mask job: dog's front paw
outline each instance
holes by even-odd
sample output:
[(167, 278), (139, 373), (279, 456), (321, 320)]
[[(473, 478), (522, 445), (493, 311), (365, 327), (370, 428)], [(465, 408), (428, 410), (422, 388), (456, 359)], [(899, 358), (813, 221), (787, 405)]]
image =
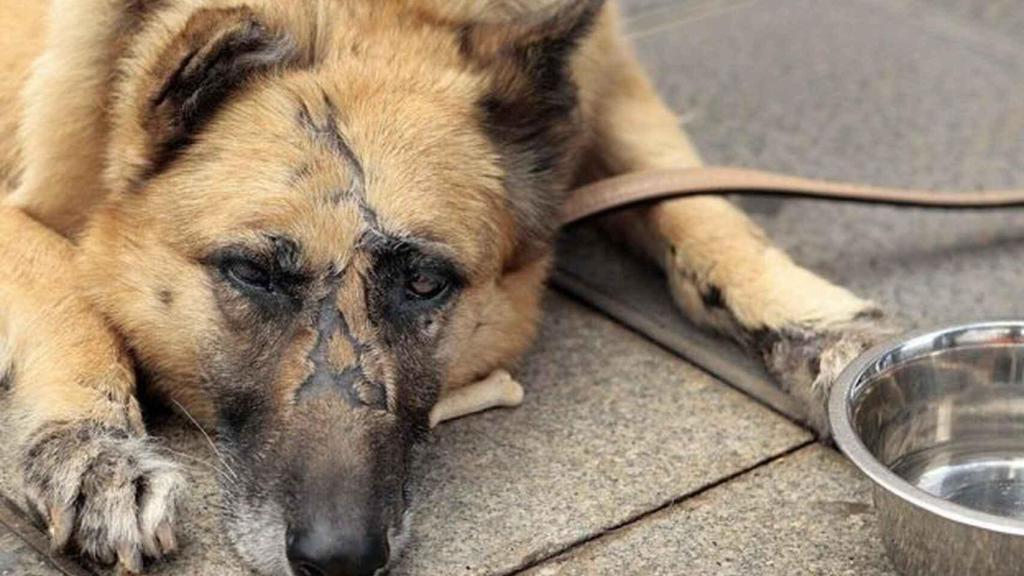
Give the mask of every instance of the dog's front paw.
[(84, 555), (105, 564), (118, 563), (123, 571), (138, 573), (142, 571), (143, 556), (157, 559), (177, 548), (173, 528), (178, 497), (184, 484), (182, 468), (165, 456), (145, 437), (132, 434), (125, 430), (87, 421), (46, 425), (34, 434), (22, 453), (21, 468), (24, 493), (30, 507), (47, 525), (53, 548), (59, 551), (70, 545)]
[(813, 428), (824, 441), (830, 437), (830, 430), (827, 414), (827, 406), (830, 389), (838, 376), (854, 359), (867, 349), (897, 333), (895, 328), (884, 320), (880, 313), (872, 312), (847, 322), (837, 324), (820, 330), (800, 329), (786, 329), (775, 331), (766, 331), (760, 334), (755, 345), (769, 372), (787, 392), (796, 398), (804, 406), (807, 424)]

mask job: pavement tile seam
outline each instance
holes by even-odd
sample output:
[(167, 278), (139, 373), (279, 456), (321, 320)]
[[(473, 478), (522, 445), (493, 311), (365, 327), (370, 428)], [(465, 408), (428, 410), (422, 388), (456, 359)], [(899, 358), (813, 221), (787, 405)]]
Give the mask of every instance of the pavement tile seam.
[(6, 529), (9, 533), (22, 542), (30, 549), (38, 553), (47, 566), (57, 571), (64, 576), (93, 576), (93, 573), (68, 558), (56, 557), (51, 553), (47, 537), (28, 522), (15, 504), (0, 494), (0, 535)]
[(556, 551), (532, 559), (528, 559), (520, 566), (508, 571), (495, 573), (494, 576), (513, 576), (525, 573), (547, 562), (568, 556), (583, 547), (597, 543), (618, 533), (641, 525), (645, 520), (670, 510), (704, 494), (764, 467), (797, 453), (815, 444), (816, 440), (808, 440), (766, 457), (748, 466), (726, 475), (632, 516), (617, 524), (605, 528), (598, 532), (586, 536)]
[[(571, 548), (517, 574), (528, 574), (532, 576), (551, 576), (562, 573), (559, 567), (583, 562), (577, 566), (592, 566), (587, 563), (595, 558), (594, 553), (614, 547), (619, 540), (634, 538), (637, 532), (675, 530), (661, 525), (673, 516), (681, 515), (685, 517), (701, 509), (720, 510), (715, 504), (708, 504), (719, 497), (719, 492), (728, 492), (732, 486), (742, 486), (765, 476), (769, 477), (780, 469), (804, 458), (813, 458), (821, 452), (838, 453), (832, 448), (822, 446), (814, 442), (808, 442), (751, 468), (698, 491), (670, 505), (659, 508), (635, 522), (606, 532), (593, 540)], [(873, 514), (871, 504), (860, 501), (832, 500), (820, 500), (818, 504), (846, 517), (853, 517)], [(744, 507), (733, 510), (730, 516), (743, 516), (751, 510), (749, 501)], [(807, 574), (840, 574), (831, 570), (817, 572), (808, 567)], [(857, 573), (845, 571), (841, 574), (853, 575)], [(717, 548), (719, 544), (711, 540), (712, 545)], [(723, 563), (717, 562), (720, 569)]]

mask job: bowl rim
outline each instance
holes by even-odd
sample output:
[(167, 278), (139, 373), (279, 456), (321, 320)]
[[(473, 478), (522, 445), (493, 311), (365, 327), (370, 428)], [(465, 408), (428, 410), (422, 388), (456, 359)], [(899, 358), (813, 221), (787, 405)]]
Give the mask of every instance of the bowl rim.
[[(851, 393), (866, 371), (895, 350), (906, 347), (955, 332), (1007, 328), (1024, 329), (1024, 320), (987, 320), (911, 331), (884, 341), (862, 353), (841, 372), (830, 391), (828, 414), (834, 441), (844, 455), (879, 488), (884, 489), (904, 502), (955, 523), (1014, 536), (1024, 536), (1024, 522), (970, 508), (935, 496), (911, 484), (885, 466), (869, 451), (853, 428), (849, 401)], [(948, 349), (960, 348), (964, 346), (955, 346)]]

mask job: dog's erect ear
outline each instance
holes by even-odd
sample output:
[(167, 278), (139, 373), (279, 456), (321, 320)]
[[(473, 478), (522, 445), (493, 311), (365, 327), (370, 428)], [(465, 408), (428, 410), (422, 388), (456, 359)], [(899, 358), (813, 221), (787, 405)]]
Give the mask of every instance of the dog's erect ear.
[(463, 31), (463, 49), (466, 54), (481, 59), (515, 58), (524, 59), (523, 64), (541, 64), (543, 60), (553, 64), (568, 57), (575, 45), (589, 30), (606, 0), (558, 0), (549, 2), (542, 8), (526, 12), (514, 11), (511, 20), (486, 20), (466, 25)]
[(536, 248), (546, 245), (553, 237), (558, 225), (558, 214), (563, 198), (554, 192), (566, 189), (573, 175), (570, 161), (582, 133), (578, 111), (577, 88), (572, 76), (571, 58), (580, 42), (590, 31), (605, 0), (564, 0), (550, 5), (539, 14), (531, 14), (509, 23), (486, 22), (468, 25), (463, 29), (461, 46), (464, 56), (484, 70), (490, 79), (490, 90), (481, 103), (489, 133), (498, 146), (506, 168), (506, 188), (520, 228), (520, 258), (529, 259)]
[(183, 29), (167, 46), (153, 71), (146, 128), (152, 140), (155, 166), (166, 162), (195, 135), (234, 91), (257, 75), (285, 67), (297, 59), (297, 51), (291, 38), (285, 34), (271, 31), (257, 20), (256, 15), (247, 7), (221, 9), (200, 9), (191, 16)]

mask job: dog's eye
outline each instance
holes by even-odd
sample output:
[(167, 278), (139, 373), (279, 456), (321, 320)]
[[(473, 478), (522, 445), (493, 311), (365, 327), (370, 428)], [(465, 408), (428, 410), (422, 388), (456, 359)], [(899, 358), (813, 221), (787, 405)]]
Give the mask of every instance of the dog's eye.
[(274, 292), (274, 287), (270, 272), (258, 263), (247, 259), (233, 259), (223, 263), (223, 269), (226, 277), (237, 286), (253, 290), (253, 289), (268, 292)]
[(443, 277), (436, 273), (428, 271), (418, 271), (411, 274), (406, 284), (406, 291), (411, 297), (421, 300), (428, 300), (435, 299), (443, 295), (447, 290), (449, 286), (449, 282)]

